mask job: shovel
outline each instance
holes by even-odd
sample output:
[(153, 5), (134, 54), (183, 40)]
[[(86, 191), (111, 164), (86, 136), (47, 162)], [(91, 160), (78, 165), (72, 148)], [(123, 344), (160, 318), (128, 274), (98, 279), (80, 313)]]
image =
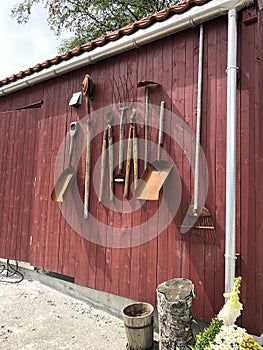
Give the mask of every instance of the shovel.
[(72, 165), (71, 165), (74, 146), (75, 138), (77, 134), (78, 126), (77, 122), (72, 122), (70, 125), (70, 132), (71, 140), (69, 154), (69, 163), (68, 168), (65, 169), (59, 177), (53, 190), (51, 194), (51, 199), (56, 202), (63, 202), (65, 198), (67, 192), (73, 179), (75, 178), (76, 174), (76, 172)]
[(165, 181), (171, 170), (173, 165), (169, 161), (160, 160), (161, 152), (161, 146), (163, 143), (163, 134), (164, 112), (164, 101), (161, 102), (160, 113), (159, 129), (158, 146), (158, 153), (157, 160), (150, 164), (148, 164), (135, 190), (135, 195), (138, 199), (149, 200), (159, 200), (159, 193)]

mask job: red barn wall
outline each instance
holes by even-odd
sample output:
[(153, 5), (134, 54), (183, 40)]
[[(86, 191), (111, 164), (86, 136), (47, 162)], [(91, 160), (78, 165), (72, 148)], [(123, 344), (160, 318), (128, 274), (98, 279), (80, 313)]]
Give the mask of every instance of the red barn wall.
[[(160, 83), (160, 87), (151, 90), (151, 103), (158, 106), (163, 99), (167, 110), (178, 116), (195, 132), (199, 33), (197, 29), (187, 30), (140, 48), (97, 63), (1, 98), (0, 130), (1, 168), (1, 234), (0, 257), (29, 261), (34, 266), (73, 277), (76, 283), (134, 299), (156, 303), (155, 289), (160, 282), (177, 277), (186, 277), (193, 281), (198, 299), (193, 302), (193, 314), (197, 318), (209, 321), (223, 304), (224, 272), (226, 113), (227, 17), (221, 17), (204, 25), (204, 57), (202, 107), (202, 128), (201, 143), (207, 160), (209, 176), (209, 185), (206, 205), (211, 212), (215, 231), (192, 230), (183, 235), (178, 232), (186, 209), (190, 203), (193, 191), (193, 174), (184, 151), (165, 134), (163, 147), (173, 158), (182, 180), (182, 197), (177, 215), (162, 233), (148, 242), (132, 248), (112, 248), (93, 243), (76, 233), (65, 220), (57, 203), (51, 201), (50, 195), (54, 186), (54, 168), (59, 148), (67, 132), (71, 121), (80, 120), (86, 115), (84, 104), (77, 109), (68, 106), (72, 93), (80, 90), (80, 85), (86, 72), (90, 74), (94, 83), (94, 99), (91, 103), (91, 111), (128, 99), (145, 102), (145, 90), (136, 88), (137, 81), (152, 80)], [(237, 157), (237, 251), (240, 255), (237, 261), (237, 275), (243, 275), (242, 296), (244, 310), (241, 322), (251, 332), (258, 333), (262, 331), (263, 313), (261, 300), (263, 287), (262, 260), (262, 144), (261, 134), (263, 127), (260, 116), (262, 111), (262, 84), (258, 78), (262, 74), (260, 34), (262, 29), (259, 23), (243, 24), (240, 16), (238, 60), (240, 69), (238, 74)], [(147, 202), (139, 210), (129, 213), (114, 212), (99, 204), (95, 189), (91, 185), (90, 200), (90, 211), (97, 221), (107, 223), (109, 237), (113, 226), (124, 227), (133, 227), (150, 219), (158, 208), (159, 202)], [(78, 165), (77, 186), (82, 197), (83, 194), (85, 163), (85, 151)], [(102, 134), (92, 140), (92, 170), (101, 153)], [(43, 100), (41, 108), (15, 111), (16, 107)], [(69, 215), (73, 215), (74, 197), (69, 191), (70, 201), (62, 205)], [(170, 176), (166, 185), (177, 195), (177, 191)], [(158, 130), (150, 128), (150, 139), (156, 142)], [(138, 138), (144, 137), (143, 124), (138, 126)], [(114, 142), (118, 142), (118, 127), (114, 126)], [(85, 138), (84, 124), (77, 140)], [(130, 96), (124, 96), (125, 81), (128, 87)], [(116, 186), (116, 195), (121, 196), (121, 188)], [(93, 122), (104, 124), (104, 117)], [(120, 97), (114, 86), (120, 85)], [(149, 226), (149, 234), (157, 228)], [(68, 141), (64, 151), (66, 160)], [(99, 228), (93, 227), (99, 237)], [(115, 114), (117, 122), (120, 116)]]

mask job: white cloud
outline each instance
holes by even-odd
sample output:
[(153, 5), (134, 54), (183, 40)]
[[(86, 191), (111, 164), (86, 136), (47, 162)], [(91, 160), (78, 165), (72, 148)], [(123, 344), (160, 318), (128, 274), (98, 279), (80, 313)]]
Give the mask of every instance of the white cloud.
[(15, 19), (11, 19), (11, 9), (19, 0), (10, 0), (6, 1), (0, 0), (0, 79), (1, 79), (33, 66), (57, 55), (57, 48), (59, 45), (59, 40), (55, 37), (53, 33), (49, 28), (47, 22), (47, 11), (40, 5), (34, 6), (29, 22), (24, 25), (18, 24)]

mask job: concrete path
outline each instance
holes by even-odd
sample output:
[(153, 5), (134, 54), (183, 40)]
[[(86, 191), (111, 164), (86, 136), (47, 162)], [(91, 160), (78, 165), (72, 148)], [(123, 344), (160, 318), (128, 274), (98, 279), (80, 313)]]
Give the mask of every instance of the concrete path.
[(0, 350), (60, 350), (64, 349), (77, 350), (122, 350), (126, 349), (126, 341), (124, 325), (122, 320), (101, 310), (95, 308), (90, 304), (51, 288), (37, 280), (27, 277), (23, 281), (17, 284), (11, 284), (3, 282), (0, 283)]

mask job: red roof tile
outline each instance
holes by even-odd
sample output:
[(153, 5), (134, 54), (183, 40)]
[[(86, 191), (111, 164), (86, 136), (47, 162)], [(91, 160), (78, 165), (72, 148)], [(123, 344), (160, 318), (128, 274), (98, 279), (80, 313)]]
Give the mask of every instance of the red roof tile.
[(0, 87), (33, 74), (49, 67), (53, 65), (59, 64), (60, 62), (68, 60), (74, 56), (78, 56), (86, 52), (93, 50), (94, 48), (102, 46), (111, 41), (115, 41), (124, 36), (130, 35), (134, 33), (140, 29), (144, 29), (150, 27), (153, 23), (164, 21), (172, 15), (181, 13), (186, 11), (192, 6), (201, 5), (212, 0), (184, 0), (179, 3), (169, 8), (161, 10), (160, 12), (151, 15), (133, 23), (129, 24), (122, 28), (100, 37), (96, 39), (53, 58), (37, 64), (33, 67), (24, 70), (5, 78), (0, 81)]

